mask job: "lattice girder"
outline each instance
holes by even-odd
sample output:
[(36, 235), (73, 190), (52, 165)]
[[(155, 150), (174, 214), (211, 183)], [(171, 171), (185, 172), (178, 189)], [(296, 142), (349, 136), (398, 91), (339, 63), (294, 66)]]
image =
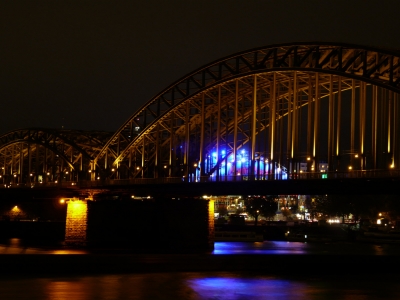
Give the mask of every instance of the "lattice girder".
[(73, 130), (60, 130), (37, 128), (29, 128), (10, 132), (0, 137), (0, 162), (3, 172), (1, 177), (7, 176), (19, 182), (25, 181), (41, 181), (50, 176), (55, 180), (54, 178), (59, 178), (64, 173), (69, 175), (64, 178), (71, 178), (71, 172), (75, 173), (90, 169), (93, 160), (92, 155), (100, 150), (105, 142), (112, 134), (97, 131), (88, 132)]
[(291, 70), (332, 74), (363, 81), (398, 93), (400, 89), (400, 67), (399, 53), (375, 48), (342, 44), (310, 43), (297, 43), (272, 46), (254, 49), (233, 55), (214, 62), (191, 73), (176, 82), (145, 104), (125, 122), (97, 155), (95, 160), (98, 165), (106, 153), (113, 155), (112, 161), (116, 161), (123, 151), (132, 144), (133, 140), (155, 123), (168, 111), (172, 109), (178, 104), (193, 96), (221, 83), (250, 74), (259, 74), (269, 72), (279, 72)]

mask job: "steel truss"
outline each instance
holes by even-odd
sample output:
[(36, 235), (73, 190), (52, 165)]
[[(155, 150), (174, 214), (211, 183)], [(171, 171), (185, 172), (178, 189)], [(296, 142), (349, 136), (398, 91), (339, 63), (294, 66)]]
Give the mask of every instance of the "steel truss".
[(29, 129), (15, 130), (0, 137), (0, 163), (1, 167), (0, 178), (0, 182), (5, 185), (24, 183), (40, 183), (68, 181), (76, 181), (80, 179), (91, 179), (88, 173), (92, 168), (90, 164), (93, 162), (93, 157), (102, 147), (112, 134), (101, 132), (87, 132), (75, 130), (59, 130), (31, 128)]
[[(248, 156), (246, 175), (259, 179), (268, 177), (283, 169), (288, 173), (300, 172), (300, 162), (307, 162), (307, 172), (318, 172), (322, 161), (327, 162), (329, 171), (357, 170), (398, 168), (399, 160), (398, 122), (400, 83), (400, 54), (379, 49), (341, 44), (313, 44), (290, 44), (254, 49), (219, 60), (199, 69), (177, 81), (152, 99), (127, 120), (104, 146), (95, 158), (98, 174), (102, 170), (114, 170), (106, 172), (106, 177), (118, 179), (171, 177), (194, 178), (196, 173), (200, 176), (213, 176), (228, 180), (229, 176), (243, 175), (237, 163), (233, 164), (233, 170), (227, 171), (228, 164), (238, 159), (238, 152), (245, 150)], [(216, 153), (217, 159), (206, 159)]]
[(71, 172), (82, 172), (81, 179), (91, 172), (91, 179), (121, 179), (175, 177), (190, 181), (197, 181), (203, 178), (212, 178), (216, 180), (231, 180), (238, 176), (255, 179), (277, 179), (298, 174), (303, 171), (309, 173), (399, 169), (400, 155), (399, 129), (400, 53), (376, 48), (343, 44), (300, 43), (269, 46), (250, 50), (224, 58), (198, 69), (177, 81), (149, 101), (130, 117), (113, 135), (63, 131), (51, 132), (45, 130), (17, 131), (1, 137), (0, 159), (4, 162), (4, 174), (21, 176), (21, 180), (33, 170), (38, 174), (51, 168), (50, 174), (56, 174), (53, 178), (61, 178), (66, 164)]

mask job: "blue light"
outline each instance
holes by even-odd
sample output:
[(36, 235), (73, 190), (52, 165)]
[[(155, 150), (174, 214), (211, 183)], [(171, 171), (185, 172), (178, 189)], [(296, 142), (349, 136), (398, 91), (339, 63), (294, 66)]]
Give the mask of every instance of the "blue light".
[(216, 157), (217, 155), (216, 151), (215, 153), (214, 151), (212, 154), (213, 157)]
[(225, 150), (222, 150), (221, 153), (223, 155), (225, 155), (226, 151), (225, 153)]

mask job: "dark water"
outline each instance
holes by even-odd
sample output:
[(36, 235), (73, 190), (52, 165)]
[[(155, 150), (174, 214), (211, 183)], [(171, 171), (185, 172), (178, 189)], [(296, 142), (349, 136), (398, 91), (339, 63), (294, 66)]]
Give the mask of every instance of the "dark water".
[(266, 241), (253, 243), (243, 242), (216, 242), (213, 254), (247, 254), (270, 255), (291, 255), (295, 254), (302, 255), (311, 254), (342, 255), (400, 255), (400, 244), (384, 244), (350, 243), (307, 243), (299, 242), (277, 241)]
[[(400, 244), (386, 244), (340, 243), (309, 243), (281, 241), (266, 241), (262, 242), (215, 242), (215, 248), (212, 255), (229, 254), (235, 255), (246, 254), (269, 255), (291, 255), (296, 254), (300, 255), (313, 254), (343, 254), (350, 255), (354, 254), (371, 255), (400, 255)], [(16, 238), (5, 240), (0, 241), (0, 255), (3, 254), (83, 254), (90, 255), (90, 251), (79, 249), (68, 249), (61, 246), (56, 246), (44, 247), (41, 245), (36, 245), (26, 244), (23, 240)]]
[[(400, 299), (400, 293), (397, 279), (388, 278), (378, 281), (374, 278), (360, 278), (348, 276), (341, 278), (320, 278), (319, 276), (303, 278), (289, 278), (264, 276), (260, 274), (220, 273), (152, 273), (150, 274), (119, 274), (96, 276), (62, 277), (50, 278), (5, 278), (0, 281), (0, 298), (5, 299), (56, 300), (117, 299), (267, 299), (394, 299)], [(343, 272), (350, 272), (345, 266)]]
[[(354, 273), (351, 265), (338, 265), (335, 270), (329, 270), (321, 266), (303, 276), (297, 272), (293, 276), (291, 271), (297, 268), (296, 264), (281, 267), (285, 269), (284, 275), (274, 276), (266, 275), (261, 272), (254, 273), (242, 272), (192, 272), (164, 273), (116, 274), (69, 276), (45, 276), (39, 277), (22, 275), (4, 276), (0, 277), (0, 299), (27, 299), (34, 300), (57, 299), (61, 300), (112, 299), (250, 299), (347, 299), (352, 300), (363, 299), (400, 299), (399, 277), (395, 272), (387, 276), (383, 270), (389, 266), (382, 266), (382, 270), (373, 270), (368, 274)], [(267, 241), (262, 243), (216, 242), (213, 255), (226, 254), (250, 254), (263, 255), (278, 254), (282, 255), (297, 254), (300, 260), (303, 254), (332, 254), (336, 253), (341, 254), (400, 255), (400, 245), (344, 244), (311, 244), (295, 242), (275, 242)], [(85, 251), (58, 249), (47, 249), (23, 246), (20, 240), (13, 239), (0, 246), (0, 254), (66, 254), (91, 255)]]

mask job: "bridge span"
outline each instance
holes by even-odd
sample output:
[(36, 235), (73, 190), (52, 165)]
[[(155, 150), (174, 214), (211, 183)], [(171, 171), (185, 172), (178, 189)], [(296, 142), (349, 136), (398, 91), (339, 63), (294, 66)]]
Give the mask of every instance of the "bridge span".
[(361, 176), (357, 177), (344, 174), (340, 176), (323, 179), (312, 177), (308, 177), (285, 180), (243, 180), (243, 178), (236, 178), (235, 180), (219, 181), (186, 182), (179, 178), (120, 180), (90, 181), (52, 183), (31, 185), (32, 186), (18, 185), (0, 188), (0, 198), (6, 198), (23, 196), (30, 198), (39, 198), (44, 197), (49, 199), (78, 197), (83, 198), (104, 195), (117, 195), (127, 198), (139, 197), (144, 199), (148, 197), (155, 198), (200, 198), (204, 196), (243, 195), (314, 195), (332, 194), (353, 195), (398, 195), (400, 191), (400, 175), (397, 171), (383, 176), (377, 177)]
[(147, 102), (113, 133), (77, 130), (32, 128), (15, 130), (0, 136), (0, 183), (8, 186), (17, 184), (50, 186), (66, 182), (108, 182), (144, 180), (157, 180), (193, 182), (220, 182), (246, 178), (250, 181), (273, 181), (300, 178), (308, 174), (313, 178), (330, 179), (330, 174), (365, 172), (373, 173), (399, 171), (400, 161), (400, 52), (364, 46), (335, 43), (291, 43), (257, 48), (237, 53), (210, 63), (182, 77)]

